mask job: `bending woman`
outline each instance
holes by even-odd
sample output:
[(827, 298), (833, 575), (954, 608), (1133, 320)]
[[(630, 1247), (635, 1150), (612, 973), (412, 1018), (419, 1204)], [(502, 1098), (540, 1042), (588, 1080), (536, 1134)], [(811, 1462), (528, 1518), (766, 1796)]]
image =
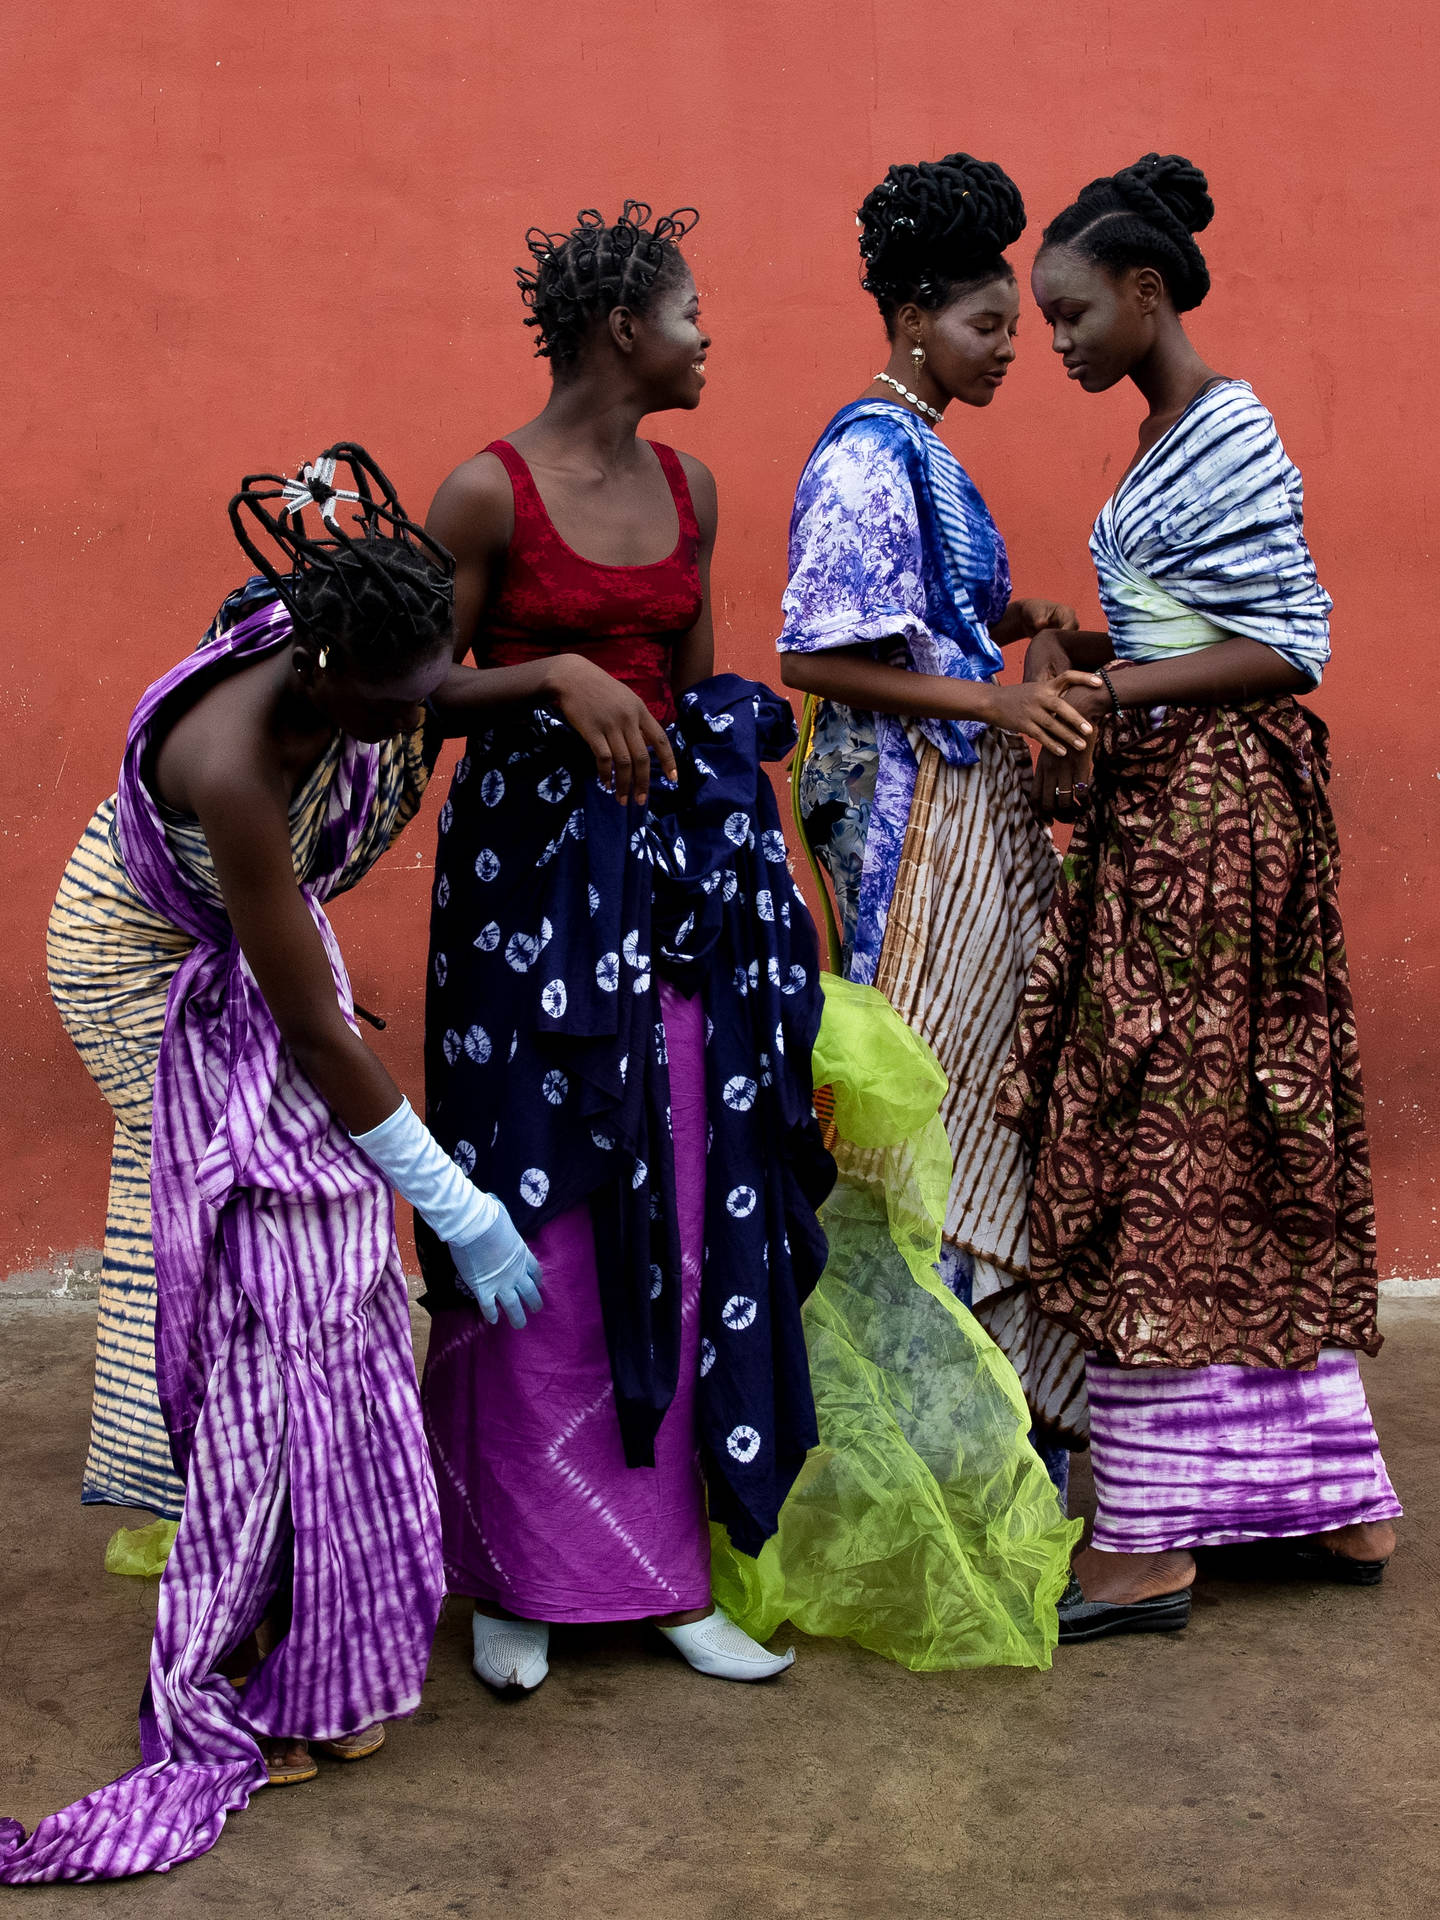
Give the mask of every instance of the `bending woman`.
[[(1022, 1152), (993, 1119), (995, 1088), (1054, 884), (1056, 855), (1031, 803), (1028, 737), (1054, 758), (1089, 736), (1068, 689), (1093, 684), (1084, 672), (1044, 683), (1000, 685), (1004, 646), (1052, 626), (1075, 626), (1074, 612), (1047, 600), (1012, 598), (1006, 548), (979, 492), (937, 433), (948, 406), (989, 407), (1014, 361), (1019, 297), (1004, 251), (1025, 227), (1020, 193), (1000, 167), (957, 152), (936, 163), (894, 166), (859, 210), (865, 287), (877, 300), (890, 348), (886, 367), (825, 428), (802, 474), (796, 495), (780, 647), (786, 684), (806, 691), (816, 718), (798, 789), (804, 830), (834, 884), (845, 977), (878, 989), (934, 1052), (948, 1082), (940, 1107), (951, 1162), (943, 1210), (940, 1272), (949, 1290), (993, 1331), (1029, 1390), (1037, 1433), (1063, 1476), (1066, 1444), (1084, 1444), (1083, 1374), (1077, 1357), (1035, 1318), (1024, 1290), (1028, 1185)], [(1063, 1570), (1068, 1535), (1019, 1422), (1006, 1406), (1017, 1464), (1011, 1532), (1048, 1543)], [(940, 1315), (930, 1390), (953, 1428), (959, 1406), (974, 1410), (990, 1344), (966, 1319), (982, 1360)], [(946, 1627), (901, 1655), (929, 1665), (982, 1657), (984, 1596), (957, 1632), (946, 1593), (925, 1597), (919, 1583), (898, 1610)], [(1016, 1608), (1027, 1629), (1008, 1657), (1048, 1656), (1049, 1641), (1030, 1639), (1065, 1581), (1033, 1606), (1054, 1567), (1041, 1551), (1036, 1582)], [(793, 1586), (805, 1557), (782, 1530), (781, 1558)], [(963, 1553), (936, 1575), (937, 1590), (964, 1581)], [(975, 1485), (978, 1448), (962, 1464), (962, 1485)], [(832, 1291), (846, 1278), (837, 1254), (826, 1277)], [(859, 1257), (845, 1271), (864, 1294)]]
[(1326, 728), (1294, 696), (1317, 686), (1329, 652), (1329, 605), (1302, 534), (1302, 481), (1248, 383), (1216, 373), (1190, 343), (1180, 316), (1203, 300), (1210, 278), (1194, 236), (1214, 214), (1203, 175), (1182, 157), (1153, 155), (1090, 186), (1047, 227), (1032, 286), (1070, 379), (1098, 393), (1129, 377), (1148, 405), (1134, 458), (1091, 535), (1107, 634), (1042, 634), (1026, 662), (1036, 676), (1112, 660), (1103, 687), (1071, 696), (1100, 730), (1097, 749), (1058, 772), (1058, 801), (1081, 814), (1025, 1003), (998, 1110), (1035, 1150), (1031, 1282), (1039, 1303), (1086, 1342), (1097, 1521), (1060, 1614), (1062, 1640), (1186, 1624), (1196, 1547), (1281, 1538), (1342, 1579), (1377, 1581), (1393, 1547), (1397, 1504), (1377, 1444), (1355, 1356), (1379, 1350), (1373, 1206), (1356, 1034), (1340, 917)]
[[(534, 1689), (547, 1675), (550, 1623), (651, 1619), (701, 1673), (762, 1680), (790, 1663), (753, 1642), (711, 1604), (708, 1511), (746, 1554), (759, 1551), (815, 1432), (799, 1307), (824, 1261), (813, 1206), (831, 1178), (810, 1108), (809, 1058), (820, 1014), (814, 931), (792, 884), (764, 759), (782, 757), (795, 738), (788, 705), (761, 686), (713, 673), (708, 574), (717, 516), (714, 483), (701, 463), (636, 435), (647, 413), (699, 405), (707, 349), (694, 282), (678, 246), (689, 221), (630, 203), (614, 224), (586, 212), (572, 233), (530, 235), (533, 266), (519, 277), (554, 385), (542, 413), (458, 468), (438, 490), (428, 527), (457, 554), (456, 646), (531, 713), (471, 738), (440, 817), (427, 1019), (427, 1118), (464, 1166), (506, 1198), (544, 1270), (556, 1310), (520, 1341), (480, 1326), (456, 1299), (449, 1254), (431, 1234), (420, 1237), (433, 1329), (423, 1384), (426, 1420), (439, 1489), (448, 1587), (474, 1597), (474, 1670), (494, 1688)], [(574, 692), (585, 742), (552, 727), (547, 708), (561, 688)]]
[[(336, 446), (293, 481), (258, 475), (231, 504), (231, 522), (261, 573), (225, 602), (202, 646), (146, 691), (131, 722), (117, 794), (99, 808), (66, 872), (50, 928), (51, 990), (85, 1062), (126, 1125), (116, 1151), (143, 1155), (151, 1204), (136, 1214), (140, 1263), (155, 1273), (159, 1303), (147, 1379), (162, 1416), (185, 1507), (160, 1589), (137, 1769), (25, 1834), (14, 1820), (0, 1821), (0, 1883), (103, 1878), (167, 1868), (206, 1850), (255, 1788), (313, 1777), (308, 1741), (352, 1761), (379, 1749), (383, 1721), (417, 1706), (442, 1593), (438, 1517), (423, 1439), (404, 1278), (393, 1234), (393, 1184), (446, 1240), (475, 1305), (520, 1323), (538, 1302), (535, 1267), (498, 1202), (475, 1189), (428, 1135), (357, 1030), (347, 975), (321, 902), (361, 880), (419, 806), (442, 714), (485, 697), (484, 677), (453, 667), (451, 558), (406, 519), (387, 481), (359, 447)], [(285, 572), (255, 542), (258, 522), (290, 563)], [(323, 517), (320, 537), (305, 536), (304, 512)], [(354, 483), (336, 490), (337, 462)]]

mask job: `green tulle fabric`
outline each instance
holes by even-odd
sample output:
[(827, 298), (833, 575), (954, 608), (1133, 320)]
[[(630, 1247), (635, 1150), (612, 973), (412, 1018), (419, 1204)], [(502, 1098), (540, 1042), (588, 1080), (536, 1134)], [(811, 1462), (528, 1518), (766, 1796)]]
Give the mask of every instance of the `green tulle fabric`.
[(163, 1573), (178, 1530), (178, 1521), (160, 1519), (138, 1529), (120, 1528), (109, 1538), (104, 1557), (105, 1570), (114, 1574), (135, 1577), (156, 1577)]
[(820, 1436), (781, 1514), (779, 1531), (756, 1560), (737, 1554), (719, 1528), (712, 1533), (715, 1599), (753, 1635), (767, 1641), (785, 1619), (811, 1635), (847, 1637), (916, 1671), (986, 1665), (1049, 1666), (1057, 1635), (1056, 1608), (1081, 1524), (1063, 1516), (1053, 1484), (1027, 1438), (1029, 1417), (1014, 1369), (972, 1315), (943, 1287), (935, 1271), (952, 1166), (937, 1108), (947, 1082), (931, 1050), (877, 991), (829, 974), (814, 1061), (815, 1083), (833, 1088), (839, 1181), (821, 1216), (831, 1245), (826, 1270), (804, 1313)]

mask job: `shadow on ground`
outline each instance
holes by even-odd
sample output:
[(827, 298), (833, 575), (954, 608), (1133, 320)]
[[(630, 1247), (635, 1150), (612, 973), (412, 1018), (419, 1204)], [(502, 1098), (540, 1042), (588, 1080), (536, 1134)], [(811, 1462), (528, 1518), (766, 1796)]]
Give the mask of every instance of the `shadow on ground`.
[[(1436, 1515), (1430, 1479), (1440, 1301), (1386, 1307), (1387, 1348), (1365, 1371), (1393, 1476), (1408, 1510), (1399, 1557), (1379, 1591), (1202, 1575), (1191, 1628), (1178, 1637), (1106, 1642), (1059, 1656), (1051, 1674), (992, 1670), (917, 1677), (845, 1644), (800, 1641), (798, 1666), (776, 1685), (750, 1689), (695, 1677), (643, 1627), (557, 1631), (547, 1685), (517, 1707), (498, 1704), (469, 1673), (467, 1607), (452, 1601), (440, 1628), (422, 1709), (373, 1761), (258, 1797), (209, 1855), (166, 1876), (104, 1886), (0, 1892), (5, 1912), (165, 1920), (169, 1916), (456, 1916), (537, 1920), (936, 1920), (975, 1915), (990, 1920), (1170, 1920), (1170, 1916), (1430, 1916), (1440, 1910), (1433, 1630)], [(0, 1811), (30, 1823), (136, 1762), (135, 1708), (146, 1660), (155, 1585), (104, 1574), (103, 1541), (124, 1514), (77, 1505), (87, 1415), (93, 1311), (33, 1312), (17, 1306), (0, 1317), (0, 1450), (7, 1496), (0, 1564)]]

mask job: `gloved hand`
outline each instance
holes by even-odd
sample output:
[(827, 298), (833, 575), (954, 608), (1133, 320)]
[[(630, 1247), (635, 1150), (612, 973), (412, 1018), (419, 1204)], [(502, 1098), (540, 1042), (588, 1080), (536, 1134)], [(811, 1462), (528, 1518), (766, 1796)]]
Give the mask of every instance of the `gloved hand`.
[(477, 1237), (461, 1243), (448, 1242), (459, 1280), (476, 1299), (487, 1322), (497, 1324), (501, 1307), (513, 1328), (526, 1325), (526, 1306), (533, 1312), (540, 1311), (543, 1305), (538, 1285), (542, 1269), (515, 1228), (506, 1209), (501, 1205), (496, 1220)]
[(499, 1199), (473, 1186), (404, 1101), (381, 1125), (351, 1138), (449, 1247), (461, 1282), (473, 1294), (490, 1324), (498, 1322), (497, 1301), (514, 1327), (524, 1327), (526, 1305), (538, 1312), (543, 1304), (536, 1284), (541, 1272)]

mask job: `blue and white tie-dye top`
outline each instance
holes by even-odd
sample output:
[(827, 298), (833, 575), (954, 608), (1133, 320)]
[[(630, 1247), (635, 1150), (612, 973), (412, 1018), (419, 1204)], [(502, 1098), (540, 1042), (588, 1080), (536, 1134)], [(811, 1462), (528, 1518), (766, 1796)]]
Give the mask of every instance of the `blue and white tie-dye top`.
[(1303, 482), (1281, 443), (1272, 416), (1244, 381), (1228, 380), (1203, 391), (1167, 433), (1137, 461), (1095, 520), (1090, 546), (1111, 639), (1120, 658), (1152, 660), (1194, 650), (1233, 635), (1251, 638), (1270, 646), (1318, 687), (1329, 653), (1330, 597), (1320, 584), (1303, 532)]

